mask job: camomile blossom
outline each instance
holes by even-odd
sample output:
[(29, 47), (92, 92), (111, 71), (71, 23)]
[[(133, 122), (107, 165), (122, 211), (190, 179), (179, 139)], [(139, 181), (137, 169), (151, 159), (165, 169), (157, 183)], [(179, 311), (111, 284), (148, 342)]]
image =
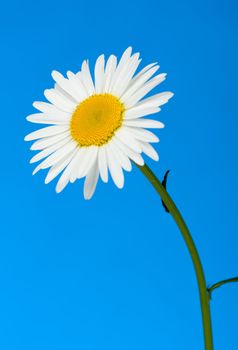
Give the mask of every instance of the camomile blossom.
[(49, 169), (45, 181), (46, 185), (60, 174), (56, 187), (56, 192), (61, 192), (69, 183), (85, 177), (84, 186), (84, 199), (90, 199), (94, 193), (99, 177), (106, 183), (110, 174), (116, 186), (121, 189), (124, 184), (124, 170), (129, 172), (132, 168), (132, 161), (141, 166), (144, 164), (142, 153), (157, 161), (159, 158), (157, 153), (151, 144), (159, 141), (158, 137), (148, 129), (159, 129), (165, 127), (160, 121), (146, 118), (147, 116), (158, 113), (162, 105), (166, 103), (174, 95), (170, 92), (162, 92), (146, 98), (145, 97), (151, 90), (165, 80), (166, 74), (162, 73), (155, 75), (159, 68), (157, 63), (149, 64), (140, 71), (136, 73), (141, 60), (138, 53), (133, 54), (130, 46), (123, 54), (118, 63), (116, 56), (112, 55), (105, 61), (104, 55), (99, 56), (94, 66), (94, 77), (90, 74), (89, 64), (86, 60), (82, 63), (81, 70), (76, 74), (70, 71), (67, 72), (67, 77), (56, 71), (51, 72), (55, 83), (54, 88), (45, 90), (44, 94), (48, 102), (34, 102), (33, 106), (40, 112), (27, 116), (27, 120), (33, 123), (51, 125), (33, 132), (25, 137), (25, 141), (34, 141), (30, 149), (40, 151), (30, 159), (30, 163), (40, 162), (34, 170), (33, 175), (42, 169)]

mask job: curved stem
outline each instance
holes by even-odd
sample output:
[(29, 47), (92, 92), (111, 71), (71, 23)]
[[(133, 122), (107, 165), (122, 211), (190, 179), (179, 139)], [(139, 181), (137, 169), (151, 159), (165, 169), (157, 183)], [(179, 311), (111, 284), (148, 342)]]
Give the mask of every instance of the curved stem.
[(211, 287), (207, 288), (208, 291), (211, 296), (211, 292), (212, 293), (214, 289), (218, 288), (223, 285), (229, 283), (234, 282), (238, 282), (238, 277), (233, 277), (235, 278), (231, 278), (220, 281), (212, 285)]
[(191, 257), (196, 274), (199, 291), (203, 326), (204, 340), (205, 350), (213, 350), (213, 346), (212, 331), (210, 311), (209, 299), (209, 294), (207, 290), (205, 276), (203, 270), (202, 264), (195, 245), (187, 226), (183, 218), (175, 204), (170, 196), (163, 186), (154, 174), (147, 165), (142, 166), (137, 166), (147, 178), (153, 186), (158, 193), (171, 214), (179, 229), (187, 246), (189, 252)]

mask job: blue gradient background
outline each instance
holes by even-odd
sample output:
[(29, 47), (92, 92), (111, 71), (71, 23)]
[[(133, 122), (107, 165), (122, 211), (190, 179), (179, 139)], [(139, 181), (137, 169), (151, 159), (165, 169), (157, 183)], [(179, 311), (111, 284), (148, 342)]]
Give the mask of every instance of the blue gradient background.
[[(28, 144), (23, 141), (24, 135), (35, 129), (35, 125), (25, 122), (25, 116), (33, 112), (32, 101), (42, 99), (44, 89), (52, 86), (51, 70), (56, 69), (65, 72), (69, 69), (76, 71), (84, 57), (92, 61), (101, 53), (120, 55), (129, 44), (142, 53), (143, 65), (159, 60), (162, 72), (168, 72), (168, 78), (161, 88), (175, 91), (175, 96), (159, 115), (159, 119), (165, 122), (166, 128), (159, 133), (162, 142), (157, 146), (161, 159), (159, 163), (147, 162), (161, 179), (166, 170), (170, 168), (169, 190), (185, 217), (199, 249), (209, 283), (238, 274), (237, 200), (238, 196), (237, 132), (238, 32), (237, 3), (233, 1), (146, 1), (92, 2), (67, 0), (34, 3), (25, 1), (11, 1), (1, 5), (0, 17), (1, 35), (1, 188), (0, 286), (0, 348), (4, 350), (56, 349), (113, 350), (129, 349), (198, 350), (203, 349), (202, 331), (197, 288), (193, 268), (185, 246), (173, 221), (164, 211), (155, 192), (137, 169), (126, 175), (125, 189), (120, 191), (113, 185), (99, 185), (95, 197), (88, 202), (82, 199), (82, 182), (78, 182), (59, 195), (54, 192), (55, 183), (44, 186), (44, 172), (32, 177), (33, 167), (27, 163), (32, 155)], [(238, 285), (226, 285), (214, 293), (211, 306), (213, 322), (215, 350), (237, 350)]]

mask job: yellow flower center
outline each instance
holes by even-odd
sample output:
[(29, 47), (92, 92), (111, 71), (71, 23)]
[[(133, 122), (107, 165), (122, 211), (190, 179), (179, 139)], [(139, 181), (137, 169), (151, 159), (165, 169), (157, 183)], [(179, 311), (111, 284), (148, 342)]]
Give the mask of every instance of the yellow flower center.
[(70, 125), (71, 135), (73, 139), (77, 141), (80, 146), (89, 146), (93, 145), (100, 146), (108, 142), (113, 136), (116, 130), (120, 128), (122, 124), (124, 109), (124, 105), (120, 102), (118, 98), (110, 94), (106, 93), (104, 94), (97, 94), (91, 96), (79, 104), (73, 113)]

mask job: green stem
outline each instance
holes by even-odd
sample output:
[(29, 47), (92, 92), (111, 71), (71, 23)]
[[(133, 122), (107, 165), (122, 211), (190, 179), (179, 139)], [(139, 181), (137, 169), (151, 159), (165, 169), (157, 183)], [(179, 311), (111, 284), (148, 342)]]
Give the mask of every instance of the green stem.
[(212, 285), (211, 287), (207, 288), (208, 291), (211, 297), (211, 293), (212, 293), (214, 289), (218, 288), (223, 285), (229, 283), (234, 282), (238, 282), (238, 277), (233, 277), (235, 278), (231, 278), (220, 281)]
[(210, 311), (209, 299), (209, 294), (207, 290), (205, 277), (201, 261), (199, 256), (194, 242), (186, 224), (183, 218), (175, 204), (170, 196), (163, 186), (154, 174), (147, 165), (142, 166), (137, 166), (147, 178), (153, 186), (160, 196), (176, 223), (181, 233), (186, 244), (191, 257), (196, 274), (199, 291), (203, 326), (204, 340), (205, 350), (213, 350), (213, 346), (212, 331)]

